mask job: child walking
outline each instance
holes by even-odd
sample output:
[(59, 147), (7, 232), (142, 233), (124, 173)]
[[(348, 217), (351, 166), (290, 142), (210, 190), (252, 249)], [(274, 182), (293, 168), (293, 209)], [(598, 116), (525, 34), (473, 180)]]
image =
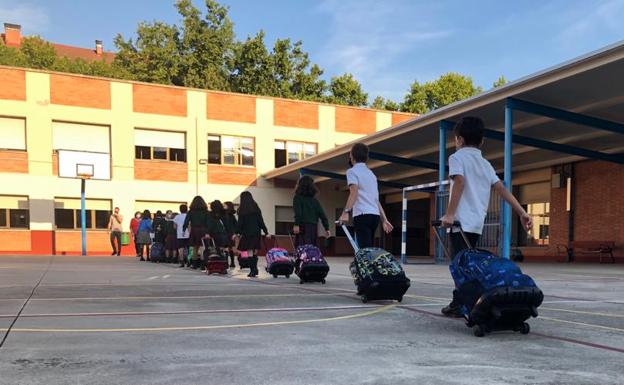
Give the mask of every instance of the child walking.
[(198, 269), (200, 267), (199, 250), (203, 243), (203, 238), (207, 235), (208, 211), (207, 204), (201, 196), (196, 196), (191, 203), (189, 212), (188, 212), (183, 225), (183, 232), (190, 228), (190, 235), (189, 244), (193, 247), (192, 263), (191, 267), (194, 269)]
[(294, 217), (295, 221), (294, 223), (293, 232), (296, 236), (296, 246), (307, 245), (316, 245), (318, 234), (318, 223), (319, 219), (324, 227), (327, 238), (331, 235), (327, 217), (319, 202), (315, 197), (318, 191), (311, 176), (301, 176), (297, 184), (293, 201)]
[(235, 268), (234, 258), (234, 251), (233, 249), (235, 245), (234, 242), (238, 222), (236, 216), (236, 211), (233, 202), (228, 201), (223, 204), (225, 212), (223, 220), (227, 234), (228, 250), (230, 261), (230, 268)]
[(238, 211), (238, 220), (237, 233), (240, 237), (238, 249), (242, 251), (247, 251), (249, 255), (253, 258), (251, 270), (247, 277), (256, 277), (258, 274), (257, 262), (258, 263), (257, 253), (261, 246), (261, 233), (264, 232), (268, 238), (271, 238), (263, 219), (261, 211), (250, 192), (244, 191), (240, 197), (240, 205)]
[[(443, 227), (452, 227), (454, 222), (458, 221), (472, 246), (476, 245), (482, 232), (490, 198), (492, 188), (506, 201), (510, 204), (519, 217), (524, 228), (529, 230), (532, 225), (532, 219), (498, 178), (495, 171), (491, 165), (482, 155), (480, 148), (483, 142), (484, 130), (483, 121), (477, 117), (464, 117), (456, 125), (454, 129), (456, 152), (449, 157), (449, 176), (451, 180), (450, 198), (446, 214), (441, 219)], [(458, 229), (451, 228), (450, 236), (452, 256), (469, 247), (465, 243)], [(457, 291), (453, 290), (453, 299), (450, 304), (442, 309), (443, 314), (450, 317), (463, 317), (457, 299)]]
[[(150, 254), (150, 246), (152, 242), (150, 234), (153, 232), (151, 214), (149, 210), (145, 210), (142, 215), (142, 217), (138, 227), (137, 241), (139, 245), (139, 251), (140, 261), (150, 260), (149, 256)], [(145, 258), (142, 256), (145, 249)]]

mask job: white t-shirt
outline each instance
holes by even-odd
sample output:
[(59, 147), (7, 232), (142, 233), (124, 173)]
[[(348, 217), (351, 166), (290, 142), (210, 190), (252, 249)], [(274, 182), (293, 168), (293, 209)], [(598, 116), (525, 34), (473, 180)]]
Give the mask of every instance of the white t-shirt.
[(353, 216), (357, 216), (367, 214), (380, 215), (378, 204), (379, 196), (377, 179), (373, 172), (367, 167), (365, 163), (356, 163), (353, 167), (348, 170), (346, 175), (348, 185), (358, 185), (358, 196), (353, 208)]
[(179, 213), (174, 219), (174, 223), (176, 224), (177, 238), (178, 239), (188, 239), (189, 237), (189, 230), (187, 227), (186, 231), (183, 231), (183, 226), (185, 219), (187, 215), (186, 213)]
[[(457, 209), (455, 219), (461, 223), (462, 229), (466, 232), (481, 234), (483, 229), (485, 218), (487, 214), (492, 186), (497, 183), (499, 179), (491, 164), (483, 157), (480, 149), (473, 147), (465, 147), (460, 149), (449, 157), (449, 177), (460, 175), (464, 177), (464, 188)], [(454, 182), (451, 177), (451, 192)]]

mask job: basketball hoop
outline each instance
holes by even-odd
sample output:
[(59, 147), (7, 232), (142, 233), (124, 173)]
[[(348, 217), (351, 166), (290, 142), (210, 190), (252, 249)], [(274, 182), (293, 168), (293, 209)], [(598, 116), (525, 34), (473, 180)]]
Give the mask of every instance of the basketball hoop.
[(81, 179), (84, 180), (90, 179), (93, 177), (94, 173), (94, 166), (91, 164), (76, 164), (76, 176)]

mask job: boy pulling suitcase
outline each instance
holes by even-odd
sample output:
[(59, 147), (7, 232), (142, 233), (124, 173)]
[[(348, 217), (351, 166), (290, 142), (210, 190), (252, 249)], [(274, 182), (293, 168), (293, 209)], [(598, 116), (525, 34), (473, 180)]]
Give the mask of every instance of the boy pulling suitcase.
[[(490, 163), (482, 156), (480, 148), (483, 142), (484, 132), (484, 123), (479, 117), (464, 117), (455, 125), (454, 129), (456, 152), (449, 157), (449, 176), (451, 180), (450, 198), (446, 214), (441, 218), (442, 226), (447, 227), (452, 227), (455, 221), (460, 222), (468, 240), (472, 245), (476, 245), (482, 232), (490, 198), (490, 193), (492, 188), (506, 201), (510, 204), (520, 218), (523, 227), (528, 230), (532, 228), (532, 218), (526, 212), (515, 198), (505, 187), (498, 177)], [(452, 256), (469, 247), (463, 239), (458, 229), (451, 228), (451, 249)], [(446, 316), (459, 318), (463, 317), (457, 297), (457, 293), (454, 289), (453, 298), (450, 304), (442, 309), (442, 313)]]

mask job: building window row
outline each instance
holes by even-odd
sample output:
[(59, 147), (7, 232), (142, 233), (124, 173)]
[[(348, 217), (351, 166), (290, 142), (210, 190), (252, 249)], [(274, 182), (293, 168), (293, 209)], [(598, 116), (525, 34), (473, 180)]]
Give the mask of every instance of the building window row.
[(317, 153), (317, 145), (313, 143), (309, 143), (292, 141), (276, 140), (274, 144), (275, 164), (276, 168), (282, 167), (295, 162), (301, 160), (311, 157)]
[(253, 137), (242, 137), (210, 134), (208, 137), (208, 164), (216, 164), (242, 166), (255, 166), (255, 142)]
[(7, 229), (28, 229), (30, 221), (29, 214), (29, 202), (27, 197), (13, 196), (0, 196), (0, 228)]

